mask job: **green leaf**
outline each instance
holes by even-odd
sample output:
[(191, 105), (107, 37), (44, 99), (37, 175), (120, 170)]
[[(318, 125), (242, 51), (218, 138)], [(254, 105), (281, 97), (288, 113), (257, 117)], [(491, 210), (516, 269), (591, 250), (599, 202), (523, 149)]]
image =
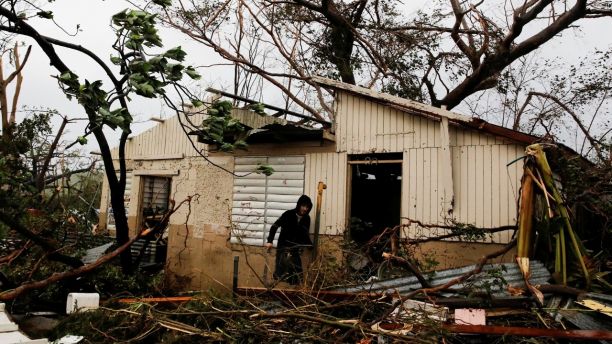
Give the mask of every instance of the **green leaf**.
[(233, 151), (234, 148), (232, 144), (228, 143), (223, 143), (220, 147), (219, 149), (222, 151), (226, 152), (230, 152)]
[(248, 144), (244, 141), (243, 140), (239, 140), (234, 143), (235, 148), (238, 149), (246, 150), (248, 148)]
[(257, 103), (249, 106), (250, 109), (256, 113), (261, 116), (266, 116), (267, 114), (265, 111), (265, 105), (261, 103)]
[(147, 82), (143, 83), (140, 83), (135, 85), (136, 91), (136, 93), (145, 97), (149, 98), (154, 97), (155, 93), (155, 89), (152, 85)]
[(99, 110), (100, 115), (103, 117), (111, 117), (112, 115), (110, 111), (106, 108), (101, 107)]
[(192, 66), (188, 66), (185, 70), (185, 72), (191, 79), (195, 80), (199, 80), (201, 77), (201, 76)]
[(53, 19), (53, 12), (51, 11), (40, 11), (36, 13), (36, 15), (42, 18), (47, 19)]
[(60, 78), (59, 76), (60, 81), (65, 81), (65, 82), (69, 81), (74, 80), (76, 76), (72, 73), (70, 72), (66, 72), (62, 74), (61, 73)]
[(111, 63), (115, 64), (116, 65), (120, 65), (122, 63), (122, 59), (119, 57), (115, 56), (111, 56), (110, 59)]
[(259, 174), (263, 174), (267, 176), (268, 176), (272, 175), (275, 171), (270, 165), (266, 165), (258, 164), (257, 168), (256, 168), (255, 172)]
[(154, 3), (165, 8), (166, 7), (171, 6), (172, 2), (172, 0), (153, 0), (153, 4)]
[(199, 107), (203, 106), (203, 102), (197, 99), (191, 99), (191, 102), (194, 107)]
[(77, 142), (81, 145), (83, 145), (87, 144), (88, 141), (86, 137), (82, 136), (78, 136), (77, 138)]
[(187, 54), (184, 52), (180, 46), (176, 47), (167, 51), (163, 54), (166, 57), (180, 62), (184, 60)]

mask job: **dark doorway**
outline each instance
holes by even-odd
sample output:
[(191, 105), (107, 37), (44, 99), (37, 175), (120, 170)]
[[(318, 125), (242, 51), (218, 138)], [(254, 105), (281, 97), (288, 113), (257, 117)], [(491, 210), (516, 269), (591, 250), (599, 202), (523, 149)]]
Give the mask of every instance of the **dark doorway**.
[(352, 155), (350, 163), (351, 169), (351, 192), (350, 215), (351, 238), (359, 244), (367, 243), (374, 235), (382, 233), (385, 228), (399, 226), (400, 218), (402, 171), (402, 153), (397, 154)]

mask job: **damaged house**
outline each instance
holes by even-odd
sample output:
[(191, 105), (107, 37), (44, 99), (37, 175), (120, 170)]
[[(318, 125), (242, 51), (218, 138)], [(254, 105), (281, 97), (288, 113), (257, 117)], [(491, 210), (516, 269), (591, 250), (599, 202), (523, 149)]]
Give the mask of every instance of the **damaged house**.
[[(236, 262), (240, 286), (261, 286), (260, 275), (273, 268), (273, 258), (263, 247), (271, 225), (285, 210), (293, 208), (300, 194), (308, 194), (315, 204), (321, 196), (321, 209), (311, 211), (311, 234), (320, 249), (342, 258), (341, 243), (349, 237), (359, 246), (385, 228), (401, 225), (400, 238), (421, 238), (444, 235), (451, 229), (417, 226), (416, 223), (435, 225), (468, 224), (483, 228), (496, 228), (516, 225), (517, 204), (525, 147), (537, 138), (438, 108), (328, 79), (316, 78), (318, 84), (334, 93), (335, 124), (323, 123), (311, 128), (273, 116), (261, 117), (251, 111), (235, 109), (233, 116), (253, 130), (247, 141), (249, 150), (226, 153), (198, 141), (194, 147), (203, 151), (205, 158), (197, 153), (176, 117), (164, 120), (151, 129), (130, 139), (126, 146), (128, 181), (126, 200), (129, 224), (133, 231), (159, 219), (173, 199), (177, 203), (191, 196), (191, 203), (172, 215), (166, 234), (167, 253), (157, 257), (166, 261), (166, 273), (170, 282), (181, 289), (230, 289)], [(439, 268), (465, 266), (510, 241), (514, 231), (505, 229), (486, 236), (473, 243), (453, 239), (420, 244), (417, 255), (436, 259)], [(108, 208), (101, 211), (100, 227), (113, 231), (113, 217)], [(275, 170), (271, 176), (251, 172), (259, 165), (269, 165)], [(109, 204), (107, 185), (102, 196), (102, 204)], [(509, 253), (501, 259), (511, 261), (513, 253)]]

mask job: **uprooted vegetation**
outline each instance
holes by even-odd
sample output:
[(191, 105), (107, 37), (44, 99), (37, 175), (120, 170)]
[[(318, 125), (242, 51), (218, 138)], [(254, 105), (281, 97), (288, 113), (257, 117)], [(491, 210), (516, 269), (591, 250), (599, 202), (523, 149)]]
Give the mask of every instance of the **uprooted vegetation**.
[[(448, 308), (476, 307), (487, 309), (487, 325), (494, 325), (555, 329), (574, 326), (567, 322), (553, 319), (548, 306), (550, 295), (562, 295), (571, 299), (583, 294), (586, 289), (609, 294), (610, 247), (601, 243), (609, 242), (607, 184), (588, 184), (592, 173), (602, 173), (594, 167), (581, 182), (585, 188), (579, 189), (575, 181), (565, 185), (563, 173), (559, 173), (566, 202), (546, 201), (543, 190), (535, 191), (536, 203), (532, 219), (534, 226), (531, 243), (521, 241), (520, 231), (510, 243), (481, 258), (476, 265), (465, 269), (448, 280), (437, 279), (435, 254), (420, 260), (415, 258), (415, 244), (451, 239), (467, 242), (479, 241), (497, 231), (514, 228), (477, 228), (468, 224), (452, 223), (442, 226), (411, 221), (412, 225), (424, 228), (438, 227), (446, 230), (443, 235), (408, 240), (399, 236), (400, 227), (389, 228), (371, 238), (365, 246), (359, 249), (347, 239), (344, 244), (345, 256), (339, 258), (332, 249), (321, 247), (318, 257), (310, 265), (303, 284), (296, 290), (283, 289), (284, 284), (275, 285), (275, 289), (234, 289), (234, 297), (199, 294), (185, 304), (174, 302), (149, 303), (135, 299), (130, 303), (118, 302), (117, 297), (131, 294), (139, 296), (168, 296), (170, 301), (177, 293), (163, 288), (161, 274), (154, 278), (136, 275), (125, 279), (117, 267), (110, 265), (97, 272), (40, 290), (41, 294), (29, 294), (28, 301), (59, 300), (69, 291), (98, 291), (103, 295), (102, 308), (67, 317), (54, 331), (54, 338), (69, 334), (84, 335), (86, 341), (94, 343), (135, 341), (184, 343), (193, 342), (375, 342), (390, 341), (432, 342), (444, 337), (447, 342), (463, 342), (456, 329), (445, 319), (433, 319), (420, 309), (403, 312), (403, 301), (410, 299)], [(578, 256), (567, 247), (566, 285), (560, 273), (554, 273), (551, 285), (521, 285), (507, 281), (508, 273), (503, 266), (492, 268), (486, 265), (491, 259), (509, 253), (519, 241), (537, 255), (551, 272), (556, 270), (559, 255), (542, 253), (558, 251), (547, 232), (559, 236), (559, 225), (567, 225), (558, 218), (558, 207), (565, 204), (571, 209), (572, 229), (586, 249), (580, 256), (588, 270), (588, 274), (583, 274)], [(413, 290), (400, 292), (394, 289), (373, 290), (365, 281), (414, 275), (417, 281)], [(22, 266), (21, 279), (36, 278), (36, 271), (44, 272), (44, 266), (37, 267), (31, 262)], [(364, 266), (350, 264), (350, 256), (367, 256)], [(588, 232), (579, 223), (599, 223)], [(537, 298), (537, 291), (547, 295), (544, 306)], [(362, 291), (347, 291), (346, 286), (361, 285)], [(580, 208), (570, 207), (569, 200), (581, 200)], [(502, 339), (506, 342), (521, 342), (523, 336)], [(537, 339), (541, 343), (554, 342), (550, 339)], [(537, 170), (529, 171), (539, 180)], [(68, 250), (64, 253), (76, 254), (76, 250)], [(544, 223), (549, 232), (542, 229)]]
[[(356, 297), (331, 299), (305, 291), (296, 291), (289, 294), (239, 296), (234, 298), (207, 296), (195, 296), (188, 303), (152, 303), (140, 302), (130, 303), (110, 302), (102, 308), (68, 317), (55, 329), (52, 337), (60, 337), (68, 333), (83, 335), (91, 343), (140, 342), (189, 343), (213, 342), (270, 343), (291, 342), (314, 343), (343, 342), (366, 343), (407, 341), (417, 343), (431, 343), (443, 338), (448, 342), (461, 342), (460, 338), (437, 320), (432, 319), (428, 312), (421, 310), (390, 315), (397, 305), (390, 296), (380, 298)], [(556, 323), (542, 310), (523, 308), (507, 314), (500, 313), (490, 318), (493, 325), (560, 328), (560, 324)], [(537, 343), (554, 342), (546, 339), (538, 339)], [(410, 329), (411, 333), (396, 331), (402, 329)], [(515, 342), (509, 339), (503, 342)]]

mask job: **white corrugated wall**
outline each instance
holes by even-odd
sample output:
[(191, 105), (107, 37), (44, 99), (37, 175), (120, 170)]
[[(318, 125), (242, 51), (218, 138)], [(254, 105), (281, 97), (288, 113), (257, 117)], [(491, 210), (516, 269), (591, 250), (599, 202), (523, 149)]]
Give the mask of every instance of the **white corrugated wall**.
[[(158, 123), (152, 128), (129, 139), (126, 143), (126, 156), (128, 159), (139, 158), (157, 157), (183, 154), (185, 157), (198, 155), (192, 145), (189, 139), (193, 140), (197, 149), (205, 149), (206, 145), (197, 142), (197, 136), (186, 136), (176, 115), (167, 119), (162, 123)], [(203, 120), (203, 115), (193, 115), (191, 120), (195, 123), (199, 123)], [(117, 149), (113, 149), (113, 157), (117, 159)]]
[[(516, 223), (516, 200), (522, 172), (522, 161), (517, 162), (507, 167), (506, 165), (524, 154), (524, 147), (494, 136), (452, 126), (449, 131), (454, 199), (454, 208), (452, 214), (448, 214), (444, 203), (442, 170), (451, 166), (441, 146), (440, 123), (432, 120), (409, 114), (389, 106), (384, 106), (345, 92), (338, 92), (336, 98), (338, 111), (336, 137), (338, 154), (363, 154), (393, 152), (403, 152), (402, 217), (418, 220), (430, 224), (442, 224), (450, 218), (458, 222), (484, 227), (511, 225)], [(495, 234), (486, 241), (507, 242), (512, 234), (508, 231)], [(444, 235), (444, 230), (430, 230), (419, 234), (428, 235)], [(343, 204), (338, 204), (334, 210), (345, 215), (346, 196)]]
[[(348, 166), (346, 153), (335, 153), (312, 153), (306, 155), (305, 193), (311, 197), (316, 207), (317, 188), (319, 180), (323, 182), (327, 185), (327, 189), (323, 191), (322, 209), (321, 214), (320, 233), (330, 235), (341, 235), (346, 225), (347, 189), (347, 170)], [(314, 208), (310, 215), (313, 220), (312, 228), (314, 228), (315, 210)]]

